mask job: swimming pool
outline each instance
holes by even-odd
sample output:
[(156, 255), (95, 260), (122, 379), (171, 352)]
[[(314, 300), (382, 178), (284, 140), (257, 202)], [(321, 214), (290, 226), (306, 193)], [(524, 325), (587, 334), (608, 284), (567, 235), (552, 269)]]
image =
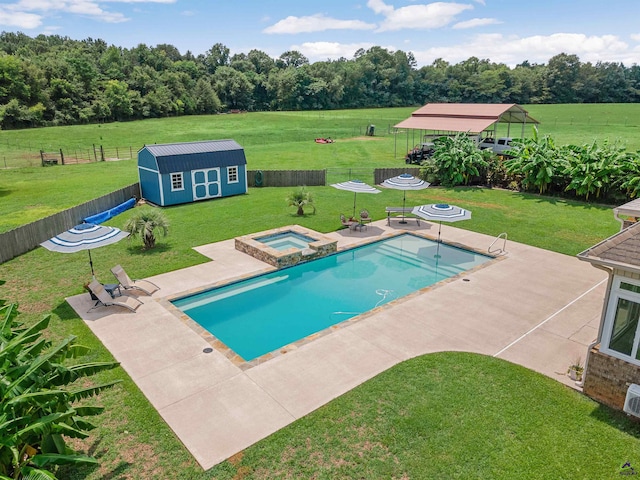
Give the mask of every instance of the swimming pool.
[(173, 305), (182, 311), (246, 361), (252, 360), (382, 305), (492, 260), (491, 257), (410, 234), (404, 234), (342, 252), (172, 301)]
[(292, 248), (303, 249), (308, 248), (309, 243), (316, 241), (314, 239), (306, 235), (291, 231), (286, 231), (279, 233), (273, 234), (262, 237), (256, 237), (255, 240), (279, 251), (283, 251)]

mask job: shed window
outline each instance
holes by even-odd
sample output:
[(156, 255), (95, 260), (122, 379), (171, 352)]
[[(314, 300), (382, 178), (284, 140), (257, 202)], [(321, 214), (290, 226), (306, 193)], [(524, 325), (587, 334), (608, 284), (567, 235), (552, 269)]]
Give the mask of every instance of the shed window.
[(238, 176), (238, 167), (236, 166), (232, 166), (227, 168), (227, 183), (236, 183), (239, 181)]
[(184, 190), (184, 188), (183, 173), (181, 172), (179, 173), (172, 173), (171, 176), (171, 191), (177, 191)]
[(640, 335), (639, 329), (640, 311), (640, 283), (629, 279), (616, 278), (613, 284), (603, 334), (601, 350), (611, 355), (628, 361), (632, 363), (640, 365), (640, 353), (639, 349)]

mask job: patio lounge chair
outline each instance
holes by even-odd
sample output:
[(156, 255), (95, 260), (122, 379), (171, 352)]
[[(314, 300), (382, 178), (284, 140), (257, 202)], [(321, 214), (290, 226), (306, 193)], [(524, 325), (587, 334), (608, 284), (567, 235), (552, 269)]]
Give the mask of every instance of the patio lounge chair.
[(133, 297), (127, 296), (121, 296), (116, 300), (107, 292), (102, 284), (96, 280), (94, 280), (87, 286), (91, 292), (97, 299), (96, 303), (92, 309), (100, 305), (108, 307), (109, 306), (118, 306), (129, 309), (134, 312), (143, 304), (141, 301)]
[(121, 286), (124, 290), (136, 289), (141, 291), (148, 295), (152, 295), (152, 294), (160, 289), (157, 285), (147, 280), (132, 280), (120, 265), (117, 265), (111, 269), (111, 270)]
[(341, 214), (340, 217), (342, 225), (347, 227), (351, 230), (356, 230), (360, 225), (361, 224), (357, 221), (352, 219), (347, 219), (344, 214)]

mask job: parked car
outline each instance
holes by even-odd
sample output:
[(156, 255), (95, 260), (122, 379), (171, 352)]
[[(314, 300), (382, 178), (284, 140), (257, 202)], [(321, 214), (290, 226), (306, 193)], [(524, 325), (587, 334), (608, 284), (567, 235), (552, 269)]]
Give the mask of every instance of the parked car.
[(487, 149), (491, 149), (494, 153), (501, 154), (505, 154), (512, 148), (511, 146), (512, 138), (508, 137), (504, 137), (495, 139), (492, 137), (487, 137), (482, 139), (478, 146), (481, 150)]

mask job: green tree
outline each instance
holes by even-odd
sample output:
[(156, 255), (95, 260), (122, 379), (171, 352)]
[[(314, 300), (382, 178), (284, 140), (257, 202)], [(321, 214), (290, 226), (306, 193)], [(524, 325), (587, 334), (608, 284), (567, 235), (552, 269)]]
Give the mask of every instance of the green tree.
[(67, 360), (77, 359), (87, 354), (89, 349), (76, 343), (76, 336), (70, 336), (55, 345), (43, 337), (43, 331), (49, 326), (50, 315), (28, 327), (17, 321), (18, 312), (17, 305), (0, 300), (0, 424), (0, 479), (55, 479), (54, 470), (61, 465), (96, 464), (94, 458), (77, 453), (66, 442), (66, 438), (84, 439), (95, 426), (85, 418), (97, 415), (104, 411), (102, 407), (87, 405), (85, 400), (95, 396), (119, 382), (115, 381), (89, 386), (85, 380), (99, 372), (117, 367), (119, 363), (109, 362), (99, 362), (66, 364)]
[(166, 238), (169, 230), (169, 221), (161, 212), (150, 208), (142, 208), (127, 220), (123, 228), (125, 232), (129, 232), (131, 238), (142, 238), (145, 249), (150, 249), (155, 247), (156, 241), (156, 231), (160, 231)]
[(133, 113), (129, 97), (128, 86), (125, 82), (117, 80), (107, 80), (104, 91), (104, 100), (110, 111), (112, 118), (119, 120), (125, 120), (130, 118)]
[(196, 83), (193, 94), (195, 99), (196, 113), (207, 114), (216, 113), (221, 110), (221, 102), (206, 77), (201, 77)]
[(228, 108), (237, 109), (248, 109), (251, 105), (253, 85), (248, 80), (246, 76), (241, 72), (235, 70), (230, 67), (222, 66), (217, 68), (213, 77), (214, 89), (222, 103)]
[(229, 48), (224, 45), (220, 43), (215, 43), (206, 53), (204, 59), (204, 63), (209, 73), (212, 74), (220, 67), (229, 65), (230, 57), (230, 52)]
[(547, 85), (552, 103), (574, 103), (578, 100), (577, 93), (577, 89), (580, 71), (580, 59), (575, 55), (569, 55), (564, 52), (551, 58), (548, 63)]

